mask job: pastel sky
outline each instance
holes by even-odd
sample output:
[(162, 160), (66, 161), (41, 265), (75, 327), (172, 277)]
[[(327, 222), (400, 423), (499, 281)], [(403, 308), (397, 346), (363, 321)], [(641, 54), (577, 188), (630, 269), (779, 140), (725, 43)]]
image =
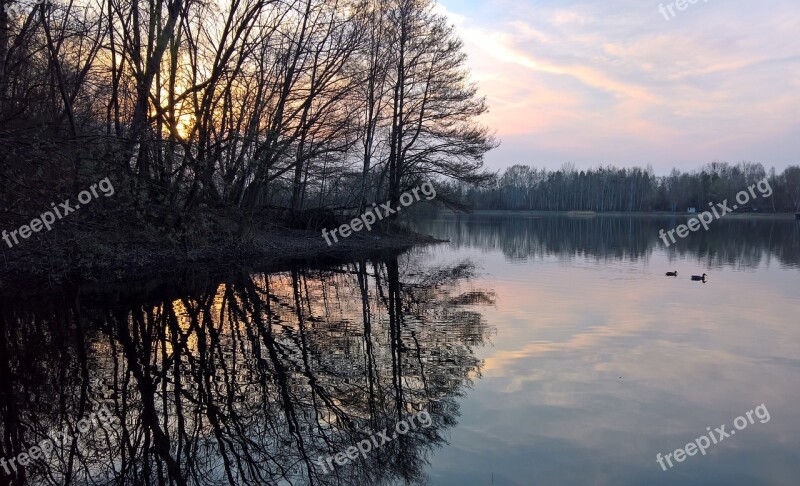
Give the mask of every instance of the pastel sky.
[[(439, 0), (439, 8), (449, 16), (465, 43), (471, 69), (492, 110), (483, 121), (495, 130), (503, 145), (487, 156), (488, 167), (496, 170), (518, 163), (555, 168), (571, 161), (578, 169), (600, 165), (641, 166), (652, 165), (657, 174), (667, 174), (672, 167), (687, 170), (715, 160), (732, 162), (751, 161), (781, 170), (790, 164), (800, 164), (800, 2), (796, 0), (698, 0), (682, 11), (673, 6), (674, 18), (666, 8), (677, 0)], [(658, 12), (663, 3), (665, 14)]]

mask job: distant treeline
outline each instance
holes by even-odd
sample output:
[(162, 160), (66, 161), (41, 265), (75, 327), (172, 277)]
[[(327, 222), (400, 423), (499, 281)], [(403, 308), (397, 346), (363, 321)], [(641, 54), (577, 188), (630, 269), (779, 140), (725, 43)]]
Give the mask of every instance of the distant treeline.
[(674, 169), (669, 176), (655, 176), (652, 169), (604, 167), (579, 171), (568, 165), (557, 171), (550, 171), (523, 165), (514, 165), (498, 176), (494, 183), (487, 187), (476, 187), (463, 184), (452, 184), (447, 189), (476, 209), (579, 211), (685, 211), (692, 207), (702, 210), (711, 202), (734, 201), (737, 193), (766, 178), (773, 192), (770, 197), (759, 197), (752, 200), (744, 210), (776, 212), (789, 212), (800, 211), (800, 166), (790, 166), (778, 175), (774, 168), (767, 173), (762, 164), (713, 162), (696, 171), (685, 173)]

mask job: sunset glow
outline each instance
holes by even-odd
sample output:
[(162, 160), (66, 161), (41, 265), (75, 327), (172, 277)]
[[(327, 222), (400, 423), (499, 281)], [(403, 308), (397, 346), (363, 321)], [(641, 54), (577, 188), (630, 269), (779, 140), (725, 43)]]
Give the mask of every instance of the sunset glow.
[(442, 6), (464, 40), (474, 74), (492, 109), (484, 122), (496, 129), (504, 144), (486, 157), (495, 170), (519, 163), (556, 168), (571, 161), (579, 168), (610, 164), (619, 166), (652, 164), (657, 173), (665, 174), (673, 167), (691, 169), (714, 160), (758, 162), (781, 169), (797, 161), (799, 145), (797, 114), (800, 108), (798, 93), (800, 41), (796, 33), (800, 12), (795, 1), (779, 0), (764, 5), (741, 1), (699, 2), (667, 21), (659, 12), (657, 2), (624, 1), (514, 2), (503, 0), (442, 0)]

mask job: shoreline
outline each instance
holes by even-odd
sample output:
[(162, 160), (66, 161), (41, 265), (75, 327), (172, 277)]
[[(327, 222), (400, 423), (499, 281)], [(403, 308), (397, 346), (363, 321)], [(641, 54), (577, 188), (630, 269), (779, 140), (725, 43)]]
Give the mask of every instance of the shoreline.
[(245, 271), (279, 271), (302, 265), (334, 265), (357, 259), (371, 259), (390, 252), (401, 252), (416, 246), (444, 243), (446, 241), (406, 230), (394, 233), (354, 234), (328, 247), (318, 231), (275, 229), (258, 233), (247, 243), (228, 238), (212, 242), (199, 249), (186, 252), (174, 246), (143, 244), (119, 246), (110, 253), (101, 254), (94, 252), (81, 255), (77, 266), (64, 260), (44, 271), (53, 260), (36, 267), (36, 253), (25, 253), (13, 261), (5, 251), (0, 262), (0, 296), (45, 292), (66, 285), (112, 286), (123, 284), (127, 286), (173, 278), (179, 274), (195, 274), (222, 275)]

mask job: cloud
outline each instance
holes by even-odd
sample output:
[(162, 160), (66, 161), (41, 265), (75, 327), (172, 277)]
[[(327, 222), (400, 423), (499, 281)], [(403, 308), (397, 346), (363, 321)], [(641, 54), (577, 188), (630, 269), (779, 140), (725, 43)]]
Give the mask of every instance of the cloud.
[[(792, 0), (774, 0), (769, 8), (738, 0), (698, 3), (667, 22), (658, 12), (658, 5), (629, 0), (614, 2), (547, 2), (532, 4), (492, 0), (468, 3), (445, 0), (439, 10), (453, 19), (469, 53), (470, 65), (492, 110), (484, 121), (498, 131), (499, 138), (513, 142), (512, 150), (497, 149), (488, 158), (497, 168), (523, 162), (556, 167), (568, 161), (589, 165), (612, 162), (621, 165), (653, 163), (657, 171), (665, 174), (673, 166), (689, 168), (714, 160), (754, 160), (781, 167), (797, 161), (799, 142), (793, 139), (800, 100), (797, 89), (800, 77), (800, 37), (795, 34), (800, 15)], [(519, 161), (527, 145), (531, 157)], [(548, 160), (536, 160), (545, 153)]]

